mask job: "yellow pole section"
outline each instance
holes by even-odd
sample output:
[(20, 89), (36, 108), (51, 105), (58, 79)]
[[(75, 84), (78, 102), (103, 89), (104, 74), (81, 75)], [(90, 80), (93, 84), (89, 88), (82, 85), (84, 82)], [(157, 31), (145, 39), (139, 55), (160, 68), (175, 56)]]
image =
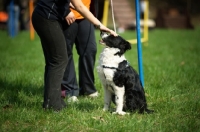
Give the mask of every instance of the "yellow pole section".
[[(133, 39), (131, 40), (127, 40), (129, 43), (133, 44), (137, 44), (137, 39)], [(143, 43), (148, 41), (143, 38), (145, 37), (141, 38), (141, 42)]]
[(147, 41), (148, 41), (148, 20), (149, 8), (149, 4), (148, 0), (145, 0), (145, 5), (146, 9), (145, 7), (144, 18), (144, 40)]
[[(141, 42), (144, 43), (148, 41), (148, 21), (149, 7), (149, 1), (147, 0), (145, 0), (145, 4), (144, 19), (144, 27), (143, 38), (141, 38)], [(137, 44), (137, 39), (131, 39), (133, 40), (128, 40), (128, 42), (130, 42), (132, 44)]]
[(107, 26), (108, 18), (108, 14), (109, 4), (109, 0), (105, 0), (104, 5), (103, 17), (102, 24), (106, 26)]
[(30, 23), (29, 21), (30, 29), (30, 39), (33, 40), (34, 38), (34, 30), (31, 20), (31, 18), (33, 10), (33, 0), (30, 0), (29, 5), (29, 11)]

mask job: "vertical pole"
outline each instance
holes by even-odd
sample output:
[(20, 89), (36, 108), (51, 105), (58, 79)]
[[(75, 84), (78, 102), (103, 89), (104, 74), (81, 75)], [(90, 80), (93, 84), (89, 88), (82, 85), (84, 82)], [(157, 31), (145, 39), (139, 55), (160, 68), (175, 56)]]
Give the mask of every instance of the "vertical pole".
[(144, 18), (144, 40), (145, 42), (148, 41), (148, 20), (149, 8), (149, 4), (148, 0), (145, 0), (145, 5)]
[(143, 71), (142, 52), (141, 39), (140, 24), (140, 5), (139, 0), (135, 0), (136, 14), (136, 25), (137, 39), (137, 47), (138, 57), (139, 71), (139, 75), (143, 88), (144, 86), (144, 82)]
[(15, 13), (14, 10), (14, 0), (12, 0), (9, 5), (8, 7), (9, 11), (9, 18), (10, 20), (8, 22), (9, 30), (9, 34), (12, 38), (13, 37), (15, 36), (15, 22), (14, 18), (15, 20), (14, 16), (15, 18), (14, 13)]
[(109, 2), (109, 0), (105, 0), (104, 5), (103, 17), (102, 24), (106, 26), (107, 26), (108, 16)]
[(33, 0), (30, 0), (29, 3), (29, 11), (30, 23), (29, 21), (30, 29), (30, 39), (33, 40), (34, 38), (34, 30), (31, 19), (33, 10)]

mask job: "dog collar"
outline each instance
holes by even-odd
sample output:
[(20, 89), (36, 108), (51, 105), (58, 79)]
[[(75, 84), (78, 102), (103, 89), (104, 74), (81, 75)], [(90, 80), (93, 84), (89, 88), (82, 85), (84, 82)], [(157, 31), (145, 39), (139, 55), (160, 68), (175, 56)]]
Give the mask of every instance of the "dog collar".
[(101, 66), (104, 68), (115, 69), (119, 69), (115, 67), (110, 67), (103, 65)]
[[(111, 67), (103, 65), (102, 66), (103, 68), (107, 68), (111, 69), (122, 70), (120, 69), (115, 67)], [(127, 60), (126, 63), (127, 63), (125, 68), (129, 67), (130, 65), (130, 64)]]

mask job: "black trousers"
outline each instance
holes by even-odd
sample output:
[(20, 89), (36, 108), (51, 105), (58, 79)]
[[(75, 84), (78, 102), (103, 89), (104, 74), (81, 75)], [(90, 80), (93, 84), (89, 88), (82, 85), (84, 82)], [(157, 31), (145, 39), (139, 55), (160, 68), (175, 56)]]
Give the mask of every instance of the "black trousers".
[[(80, 19), (82, 20), (77, 20), (64, 31), (65, 36), (67, 45), (68, 52), (68, 64), (65, 71), (64, 77), (62, 83), (62, 85), (66, 90), (67, 95), (72, 96), (84, 95), (88, 95), (97, 91), (94, 84), (95, 80), (94, 75), (94, 68), (97, 49), (96, 44), (96, 42), (94, 30), (94, 26), (86, 19)], [(74, 65), (73, 52), (73, 46), (75, 42), (76, 49), (79, 56), (78, 65), (78, 76), (79, 84), (78, 86), (75, 69), (76, 65)]]
[(44, 84), (44, 98), (43, 107), (46, 108), (52, 108), (56, 110), (62, 109), (66, 105), (62, 98), (61, 97), (61, 84), (65, 69), (67, 65), (67, 60), (68, 62), (66, 43), (61, 24), (58, 21), (54, 20), (50, 20), (46, 19), (41, 16), (36, 12), (33, 12), (32, 17), (32, 21), (34, 28), (39, 36), (41, 41), (43, 51), (45, 60)]

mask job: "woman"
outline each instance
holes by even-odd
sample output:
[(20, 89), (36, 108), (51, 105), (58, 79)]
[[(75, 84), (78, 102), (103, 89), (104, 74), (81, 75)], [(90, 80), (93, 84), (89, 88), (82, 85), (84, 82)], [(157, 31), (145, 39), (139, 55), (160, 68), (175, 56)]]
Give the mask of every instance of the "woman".
[(113, 31), (104, 26), (98, 19), (94, 17), (90, 11), (84, 6), (81, 0), (40, 0), (37, 4), (32, 15), (32, 21), (34, 28), (39, 36), (41, 41), (42, 46), (45, 59), (45, 63), (44, 84), (44, 97), (43, 108), (48, 109), (52, 108), (53, 110), (58, 111), (67, 106), (64, 101), (61, 97), (61, 92), (60, 85), (62, 81), (63, 75), (68, 62), (67, 53), (66, 42), (63, 31), (66, 29), (67, 21), (71, 21), (72, 22), (76, 20), (72, 16), (71, 20), (65, 20), (65, 17), (70, 13), (69, 4), (71, 2), (77, 11), (92, 23), (97, 26), (101, 30), (103, 30), (108, 32), (117, 37), (117, 34)]
[[(67, 23), (71, 26), (64, 31), (65, 36), (66, 40), (68, 57), (68, 62), (64, 75), (61, 87), (62, 89), (62, 97), (69, 97), (67, 102), (73, 102), (78, 101), (78, 96), (81, 95), (85, 95), (89, 97), (98, 97), (98, 93), (96, 88), (95, 86), (94, 69), (97, 50), (97, 46), (96, 43), (94, 26), (91, 22), (86, 19), (79, 13), (75, 10), (74, 9), (73, 5), (70, 5), (71, 14), (74, 14), (66, 17), (67, 20), (72, 18), (70, 17), (75, 17), (76, 20), (72, 23)], [(81, 0), (86, 7), (92, 12), (95, 17), (97, 17), (98, 13), (98, 0)], [(76, 73), (74, 63), (73, 55), (73, 51), (74, 43), (78, 56), (79, 54), (78, 63), (78, 78), (77, 80)]]

